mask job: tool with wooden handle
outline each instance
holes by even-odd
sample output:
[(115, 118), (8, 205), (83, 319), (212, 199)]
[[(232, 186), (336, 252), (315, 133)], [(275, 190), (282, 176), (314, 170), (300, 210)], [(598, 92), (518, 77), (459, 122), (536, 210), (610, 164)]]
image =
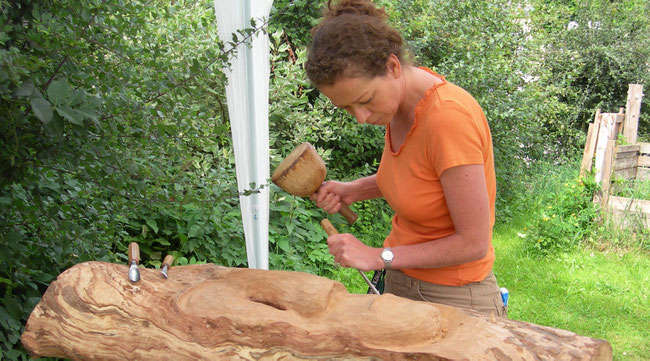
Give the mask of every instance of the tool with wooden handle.
[[(324, 229), (328, 236), (339, 233), (336, 229), (328, 219), (324, 219), (320, 222), (323, 229)], [(374, 294), (380, 294), (380, 293), (372, 283), (362, 271), (357, 269), (357, 270), (363, 278), (370, 288)]]
[(140, 253), (138, 244), (135, 242), (131, 242), (128, 247), (128, 252), (129, 262), (130, 266), (128, 275), (130, 282), (138, 282), (140, 279), (140, 272), (138, 266), (140, 259)]
[[(278, 166), (273, 173), (271, 179), (274, 183), (287, 192), (295, 196), (306, 197), (317, 191), (325, 179), (327, 173), (325, 164), (320, 156), (309, 142), (304, 142), (294, 149)], [(354, 223), (358, 217), (345, 203), (341, 202), (341, 208), (339, 212), (350, 224)]]
[(174, 260), (174, 258), (172, 255), (168, 254), (164, 259), (162, 264), (161, 267), (161, 271), (162, 275), (166, 278), (168, 278), (168, 270)]

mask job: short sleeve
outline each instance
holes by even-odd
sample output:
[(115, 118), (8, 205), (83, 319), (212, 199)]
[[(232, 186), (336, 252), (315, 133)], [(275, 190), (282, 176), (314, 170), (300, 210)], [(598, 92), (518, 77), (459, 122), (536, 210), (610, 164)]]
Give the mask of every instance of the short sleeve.
[(479, 125), (481, 120), (473, 118), (470, 111), (466, 110), (462, 105), (454, 101), (446, 101), (432, 113), (426, 115), (434, 118), (427, 123), (430, 140), (428, 144), (428, 156), (438, 177), (446, 170), (455, 166), (475, 164), (485, 164), (485, 152), (484, 135)]

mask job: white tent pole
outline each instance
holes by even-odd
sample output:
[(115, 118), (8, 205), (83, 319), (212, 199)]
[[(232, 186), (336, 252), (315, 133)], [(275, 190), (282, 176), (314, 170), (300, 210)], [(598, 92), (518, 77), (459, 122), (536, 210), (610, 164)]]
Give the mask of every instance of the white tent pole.
[[(258, 188), (266, 183), (269, 177), (268, 91), (269, 87), (269, 40), (265, 33), (259, 32), (254, 35), (250, 44), (239, 44), (231, 61), (232, 66), (224, 71), (228, 79), (226, 91), (236, 165), (238, 188), (240, 192), (251, 189), (251, 184)], [(248, 268), (268, 269), (268, 241), (269, 195), (268, 187), (264, 187), (257, 192), (247, 196), (240, 196), (240, 204), (247, 251)], [(225, 43), (232, 38), (233, 33), (250, 27), (250, 19), (255, 19), (257, 23), (268, 17), (273, 0), (214, 0), (219, 36)]]

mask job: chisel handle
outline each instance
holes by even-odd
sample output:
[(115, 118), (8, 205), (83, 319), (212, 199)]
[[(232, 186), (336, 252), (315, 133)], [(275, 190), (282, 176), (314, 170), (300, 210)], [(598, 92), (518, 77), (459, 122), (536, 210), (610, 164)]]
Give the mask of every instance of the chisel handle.
[(329, 220), (326, 218), (320, 222), (323, 229), (324, 229), (328, 236), (330, 236), (334, 234), (338, 234), (339, 233)]
[[(329, 220), (325, 217), (320, 223), (323, 229), (324, 229), (328, 236), (334, 235), (339, 233)], [(374, 294), (381, 294), (362, 271), (357, 269), (357, 270), (368, 285)]]
[(161, 267), (161, 268), (165, 266), (170, 267), (174, 260), (174, 257), (171, 255), (167, 255), (164, 259), (162, 264)]
[(135, 242), (131, 242), (128, 247), (129, 264), (133, 263), (134, 262), (139, 265), (140, 258), (140, 254), (139, 245)]

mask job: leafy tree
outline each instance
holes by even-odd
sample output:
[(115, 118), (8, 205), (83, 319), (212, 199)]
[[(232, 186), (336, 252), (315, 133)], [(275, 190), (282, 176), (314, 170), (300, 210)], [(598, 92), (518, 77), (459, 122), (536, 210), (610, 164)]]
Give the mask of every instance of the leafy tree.
[[(600, 107), (603, 112), (616, 112), (626, 104), (628, 84), (650, 84), (650, 75), (648, 64), (650, 52), (650, 3), (646, 1), (541, 1), (531, 1), (529, 13), (539, 67), (536, 73), (544, 87), (548, 88), (564, 107), (563, 118), (547, 118), (544, 123), (551, 138), (560, 141), (562, 145), (582, 148), (582, 135), (586, 131), (588, 123), (593, 121), (595, 110)], [(639, 130), (640, 134), (650, 132), (650, 115), (642, 111)], [(642, 107), (647, 110), (650, 100), (645, 96)]]
[[(192, 1), (0, 0), (0, 299), (0, 359), (27, 359), (18, 341), (27, 317), (50, 282), (66, 268), (89, 259), (124, 263), (128, 242), (139, 241), (145, 266), (158, 266), (165, 253), (172, 252), (180, 263), (212, 262), (235, 267), (247, 265), (224, 89), (225, 77), (222, 72), (233, 54), (222, 51), (224, 42), (245, 43), (254, 32), (267, 31), (271, 38), (270, 125), (272, 168), (301, 141), (312, 141), (327, 162), (329, 179), (348, 179), (375, 173), (383, 145), (383, 129), (359, 125), (349, 116), (333, 108), (329, 101), (309, 84), (302, 67), (311, 27), (317, 24), (323, 0), (275, 0), (270, 18), (223, 40), (217, 37), (212, 0)], [(532, 0), (528, 2), (448, 0), (379, 0), (412, 48), (415, 63), (431, 67), (473, 94), (485, 110), (493, 132), (498, 180), (500, 221), (517, 210), (510, 207), (523, 186), (530, 162), (556, 155), (568, 145), (579, 147), (585, 125), (594, 109), (623, 105), (628, 82), (646, 82), (648, 75), (648, 5), (646, 1), (592, 2)], [(290, 196), (271, 184), (270, 267), (331, 275), (332, 263), (318, 221), (325, 216), (310, 200)], [(391, 211), (381, 199), (354, 205), (361, 218), (354, 226), (340, 226), (378, 246), (389, 230)], [(648, 130), (648, 115), (642, 114), (642, 130)], [(567, 30), (570, 21), (578, 22), (579, 28)]]
[[(245, 264), (242, 233), (237, 211), (237, 192), (228, 129), (224, 113), (222, 68), (227, 57), (217, 39), (212, 2), (110, 2), (53, 0), (0, 3), (0, 136), (2, 140), (0, 158), (0, 263), (0, 299), (0, 351), (5, 359), (22, 358), (18, 338), (29, 313), (52, 280), (67, 267), (87, 260), (124, 261), (127, 242), (139, 240), (146, 265), (158, 265), (165, 251), (174, 251), (177, 256), (192, 255), (196, 261), (211, 259), (228, 266)], [(179, 256), (181, 264), (189, 260)]]
[(482, 106), (491, 128), (495, 154), (495, 162), (498, 185), (498, 217), (502, 219), (511, 216), (515, 210), (510, 209), (510, 200), (514, 199), (523, 186), (522, 182), (527, 163), (543, 156), (544, 150), (548, 145), (542, 123), (544, 118), (557, 116), (558, 102), (552, 98), (547, 97), (546, 90), (537, 83), (530, 81), (536, 67), (535, 59), (531, 55), (530, 33), (527, 27), (527, 17), (519, 3), (510, 1), (418, 0), (407, 0), (398, 2), (384, 1), (392, 21), (403, 33), (414, 55), (415, 64), (430, 67), (454, 83), (469, 91)]

